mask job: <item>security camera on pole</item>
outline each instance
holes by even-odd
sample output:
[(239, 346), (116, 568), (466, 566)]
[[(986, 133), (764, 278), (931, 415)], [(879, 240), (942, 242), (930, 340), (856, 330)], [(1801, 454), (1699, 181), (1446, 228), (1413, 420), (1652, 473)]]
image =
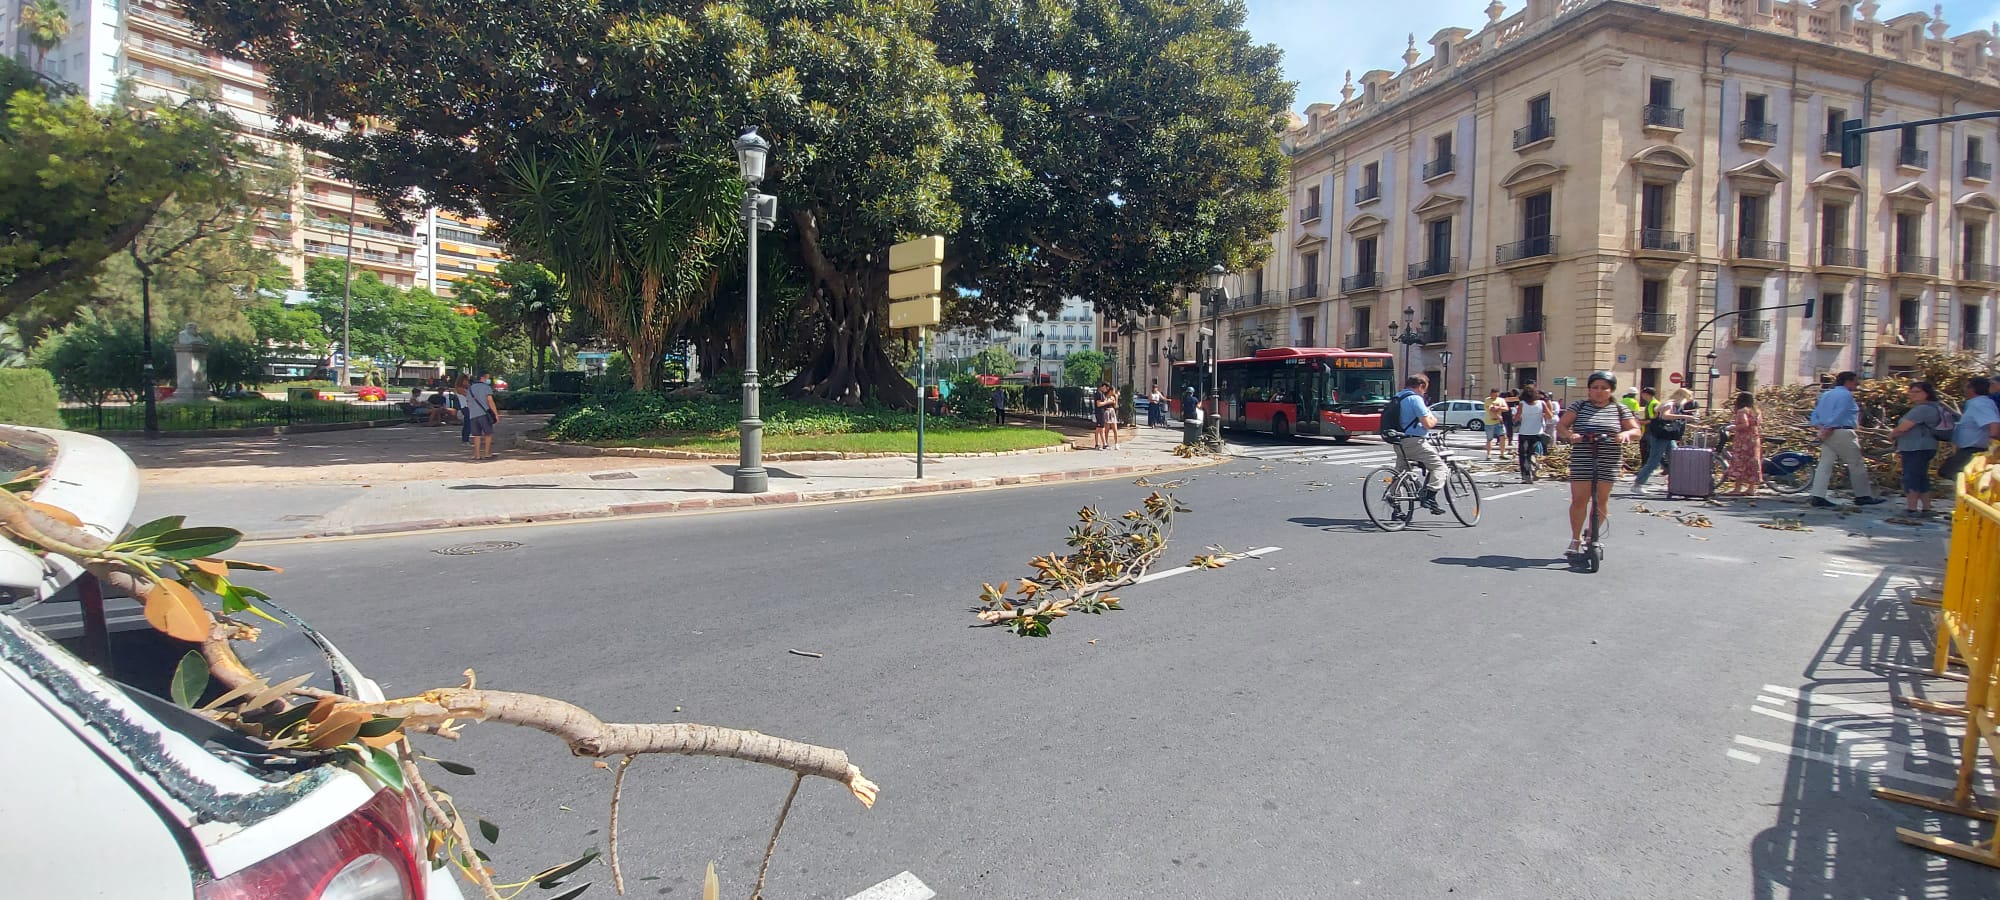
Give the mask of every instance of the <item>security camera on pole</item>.
[(930, 235), (894, 245), (888, 249), (889, 272), (888, 292), (890, 300), (889, 323), (892, 329), (917, 328), (919, 332), (920, 352), (917, 446), (917, 478), (923, 478), (928, 346), (928, 329), (941, 321), (942, 262), (945, 239), (940, 235)]

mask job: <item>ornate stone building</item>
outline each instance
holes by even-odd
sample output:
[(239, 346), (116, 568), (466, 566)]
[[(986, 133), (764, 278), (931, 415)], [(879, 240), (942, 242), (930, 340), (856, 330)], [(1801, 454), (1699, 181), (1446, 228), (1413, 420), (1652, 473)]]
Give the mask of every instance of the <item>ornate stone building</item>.
[[(1687, 384), (1717, 391), (1814, 380), (1839, 369), (1894, 371), (1924, 346), (1992, 352), (1999, 276), (1991, 178), (2000, 120), (1977, 120), (1871, 136), (1862, 166), (1841, 168), (1837, 132), (1844, 118), (1873, 125), (2000, 108), (2000, 38), (1986, 30), (1950, 35), (1941, 10), (1876, 21), (1877, 4), (1764, 0), (1537, 0), (1511, 15), (1495, 0), (1480, 32), (1448, 27), (1430, 38), (1427, 58), (1412, 37), (1401, 71), (1371, 70), (1343, 88), (1340, 103), (1314, 103), (1289, 135), (1294, 213), (1262, 269), (1232, 274), (1221, 335), (1225, 353), (1282, 343), (1396, 350), (1455, 394), (1610, 369), (1626, 384)], [(1192, 314), (1148, 320), (1140, 344), (1192, 348)], [(1166, 366), (1164, 351), (1144, 360), (1149, 376)], [(1813, 318), (1783, 306), (1818, 299)]]

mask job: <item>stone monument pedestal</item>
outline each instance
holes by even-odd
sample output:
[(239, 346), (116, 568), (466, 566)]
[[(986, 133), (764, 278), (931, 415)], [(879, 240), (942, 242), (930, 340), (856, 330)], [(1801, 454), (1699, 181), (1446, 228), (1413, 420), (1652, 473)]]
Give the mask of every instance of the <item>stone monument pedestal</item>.
[(176, 336), (173, 347), (175, 358), (175, 392), (162, 403), (199, 403), (211, 399), (206, 366), (208, 345), (195, 323), (189, 322)]

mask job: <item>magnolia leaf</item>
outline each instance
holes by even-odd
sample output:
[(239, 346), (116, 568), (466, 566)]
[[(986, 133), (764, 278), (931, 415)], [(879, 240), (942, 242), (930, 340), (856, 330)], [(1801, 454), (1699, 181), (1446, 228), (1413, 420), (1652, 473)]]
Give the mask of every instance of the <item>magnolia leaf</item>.
[(400, 766), (394, 756), (384, 750), (367, 746), (363, 761), (364, 767), (379, 780), (399, 791), (404, 789), (404, 777)]
[[(290, 694), (293, 690), (305, 684), (311, 678), (310, 674), (302, 674), (267, 687), (255, 695), (245, 705), (252, 709), (259, 709)], [(302, 719), (310, 707), (302, 707), (300, 716)]]
[(65, 509), (37, 501), (30, 500), (25, 503), (29, 507), (71, 527), (82, 527), (83, 523), (79, 517)]
[(719, 880), (716, 873), (714, 864), (712, 860), (708, 865), (702, 889), (702, 900), (719, 900)]
[(478, 829), (482, 837), (489, 843), (496, 844), (500, 833), (500, 827), (487, 820), (481, 818), (476, 821)]
[(210, 671), (207, 661), (197, 649), (186, 653), (175, 668), (170, 687), (170, 695), (174, 702), (184, 708), (192, 709), (206, 688), (209, 681)]
[(210, 558), (201, 558), (188, 561), (188, 566), (219, 579), (226, 579), (229, 569), (227, 565), (218, 560)]
[(404, 735), (399, 729), (377, 736), (359, 736), (355, 739), (365, 746), (380, 750), (387, 750), (403, 739)]
[(455, 762), (433, 758), (432, 761), (448, 772), (456, 775), (471, 776), (476, 774), (476, 770), (470, 766)]
[(322, 697), (312, 704), (306, 719), (309, 724), (318, 725), (324, 722), (333, 712), (339, 701), (332, 697)]
[(568, 863), (545, 870), (531, 877), (541, 889), (550, 889), (560, 886), (561, 880), (578, 871), (596, 859), (599, 854), (597, 848), (592, 848), (579, 858)]
[(325, 720), (313, 727), (306, 745), (310, 749), (331, 749), (354, 740), (360, 727), (370, 718), (367, 713), (353, 709), (340, 709), (327, 716)]
[(185, 520), (185, 516), (167, 516), (140, 525), (127, 534), (120, 544), (130, 544), (150, 539), (181, 527)]
[(191, 560), (224, 552), (236, 545), (242, 536), (240, 531), (225, 527), (207, 526), (201, 527), (176, 529), (154, 538), (150, 541), (152, 552), (167, 558), (177, 560)]
[(220, 560), (228, 569), (236, 569), (280, 573), (284, 571), (281, 567), (253, 562), (229, 559)]
[(376, 716), (362, 725), (358, 732), (359, 737), (377, 737), (399, 730), (405, 719), (382, 716)]
[(551, 900), (570, 900), (581, 895), (591, 887), (593, 883), (586, 883), (582, 885), (548, 899)]
[(247, 600), (248, 596), (256, 596), (262, 599), (268, 599), (268, 595), (254, 589), (224, 582), (216, 592), (222, 599), (222, 607), (225, 614), (246, 611), (273, 623), (281, 626), (286, 624)]
[(163, 580), (149, 583), (141, 593), (146, 618), (157, 630), (179, 640), (195, 643), (203, 642), (208, 638), (213, 622), (212, 617), (192, 591), (177, 581)]

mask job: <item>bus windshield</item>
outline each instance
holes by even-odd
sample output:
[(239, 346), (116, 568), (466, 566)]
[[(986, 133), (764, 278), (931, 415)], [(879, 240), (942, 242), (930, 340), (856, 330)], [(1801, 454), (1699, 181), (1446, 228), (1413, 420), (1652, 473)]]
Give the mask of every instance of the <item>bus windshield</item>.
[(1344, 408), (1354, 405), (1379, 404), (1386, 403), (1394, 393), (1392, 388), (1393, 376), (1389, 369), (1343, 369), (1328, 372), (1329, 385), (1328, 398), (1330, 407)]

